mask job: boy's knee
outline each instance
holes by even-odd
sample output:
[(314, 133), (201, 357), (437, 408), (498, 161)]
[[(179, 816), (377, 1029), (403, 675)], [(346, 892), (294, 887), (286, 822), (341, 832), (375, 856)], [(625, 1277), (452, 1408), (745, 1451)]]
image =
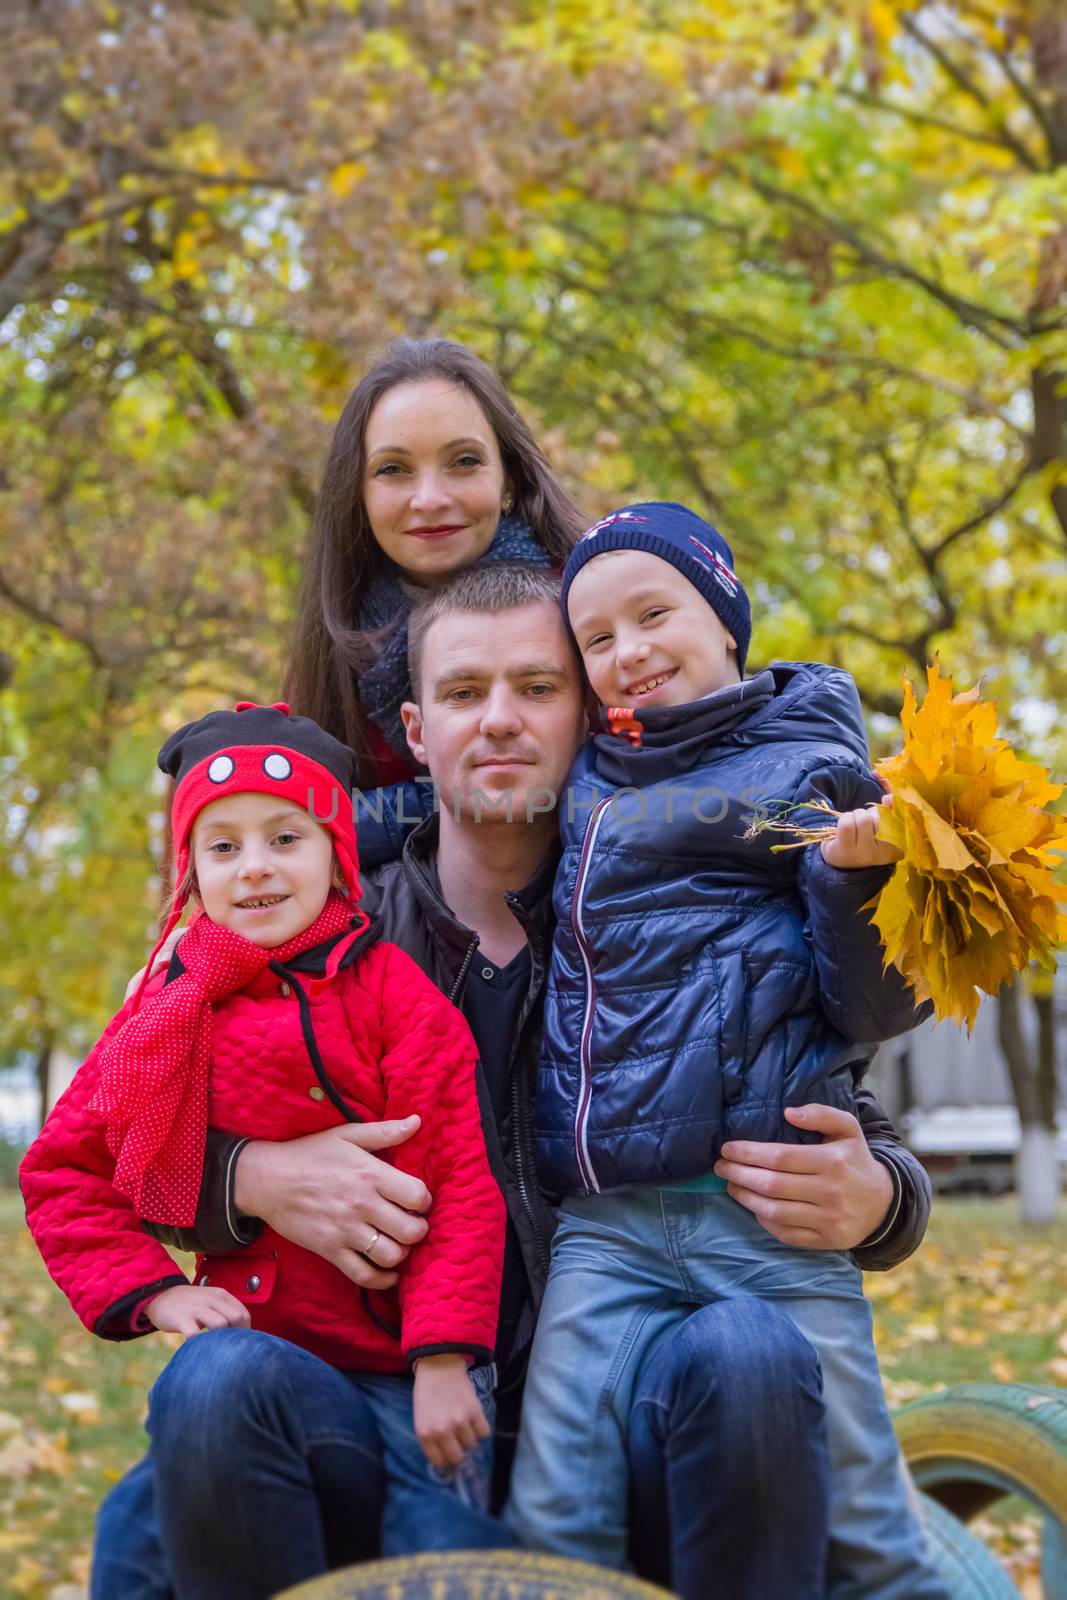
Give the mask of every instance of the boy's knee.
[(746, 1410), (773, 1406), (796, 1395), (818, 1400), (821, 1395), (821, 1370), (815, 1350), (784, 1311), (771, 1304), (743, 1298), (716, 1303), (693, 1313), (663, 1341), (639, 1381), (638, 1398), (648, 1398), (668, 1415), (691, 1418), (706, 1408), (718, 1408), (743, 1396)]

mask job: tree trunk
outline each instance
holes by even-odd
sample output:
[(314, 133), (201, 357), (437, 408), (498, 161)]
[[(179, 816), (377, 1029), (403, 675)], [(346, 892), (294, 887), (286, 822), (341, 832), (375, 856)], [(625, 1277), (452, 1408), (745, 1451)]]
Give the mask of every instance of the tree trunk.
[(43, 1040), (37, 1055), (35, 1067), (39, 1101), (39, 1122), (42, 1127), (51, 1108), (49, 1094), (49, 1074), (55, 1039), (50, 1035)]
[(900, 1117), (904, 1116), (915, 1108), (917, 1101), (914, 1085), (914, 1066), (910, 1043), (902, 1049), (898, 1058), (900, 1105)]
[(1038, 1225), (1055, 1221), (1059, 1195), (1059, 1173), (1056, 1159), (1054, 1041), (1051, 1020), (1051, 995), (1048, 999), (1049, 1021), (1043, 1018), (1038, 1000), (1039, 1040), (1036, 1060), (1032, 1058), (1023, 1023), (1022, 1009), (1024, 989), (1018, 978), (1002, 987), (998, 996), (998, 1032), (1013, 1088), (1021, 1126), (1020, 1146), (1016, 1163), (1016, 1178), (1023, 1223)]
[(1055, 1131), (1058, 1094), (1056, 1067), (1056, 1044), (1054, 999), (1051, 979), (1047, 978), (1033, 996), (1038, 1022), (1038, 1094), (1040, 1114), (1045, 1125)]

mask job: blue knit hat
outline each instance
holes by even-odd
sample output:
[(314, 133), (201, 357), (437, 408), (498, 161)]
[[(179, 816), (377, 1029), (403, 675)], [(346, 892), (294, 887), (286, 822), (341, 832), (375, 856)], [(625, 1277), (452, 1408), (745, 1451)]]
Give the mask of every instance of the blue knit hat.
[(713, 526), (688, 509), (674, 502), (639, 503), (615, 511), (591, 527), (571, 552), (564, 571), (561, 596), (565, 617), (568, 593), (575, 576), (588, 561), (608, 551), (630, 549), (648, 552), (672, 564), (699, 592), (737, 642), (738, 672), (743, 676), (752, 627), (749, 599), (733, 570), (733, 557), (729, 544)]

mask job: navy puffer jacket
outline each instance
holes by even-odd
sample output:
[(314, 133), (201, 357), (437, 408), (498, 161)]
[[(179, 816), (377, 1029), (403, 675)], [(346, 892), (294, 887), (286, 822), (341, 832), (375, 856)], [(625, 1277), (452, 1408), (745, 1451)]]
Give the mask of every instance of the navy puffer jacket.
[(536, 1118), (538, 1160), (546, 1187), (558, 1194), (685, 1179), (709, 1172), (726, 1138), (800, 1141), (806, 1137), (783, 1120), (783, 1107), (815, 1101), (851, 1109), (854, 1083), (880, 1041), (921, 1021), (909, 989), (894, 970), (883, 976), (880, 941), (862, 908), (887, 879), (889, 868), (841, 871), (826, 865), (817, 846), (774, 854), (777, 833), (743, 838), (755, 806), (764, 801), (805, 802), (822, 796), (840, 811), (877, 800), (858, 694), (848, 674), (826, 666), (785, 663), (693, 705), (644, 711), (588, 742), (578, 757), (561, 803), (562, 860), (554, 892), (557, 925), (547, 999)]

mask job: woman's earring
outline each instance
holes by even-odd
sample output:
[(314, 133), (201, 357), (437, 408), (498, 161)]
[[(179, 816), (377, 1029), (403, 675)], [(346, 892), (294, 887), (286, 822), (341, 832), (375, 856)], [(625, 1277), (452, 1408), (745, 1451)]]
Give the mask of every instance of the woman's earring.
[(502, 512), (505, 517), (511, 515), (513, 504), (512, 496), (509, 494), (502, 500)]

